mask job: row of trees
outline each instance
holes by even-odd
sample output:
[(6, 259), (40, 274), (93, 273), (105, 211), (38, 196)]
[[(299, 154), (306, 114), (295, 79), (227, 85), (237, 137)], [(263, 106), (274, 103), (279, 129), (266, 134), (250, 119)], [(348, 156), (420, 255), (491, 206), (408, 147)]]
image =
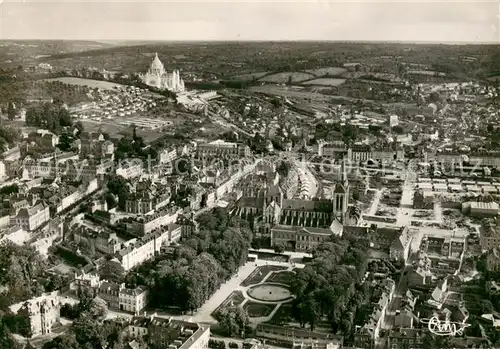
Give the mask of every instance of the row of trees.
[(353, 324), (356, 314), (367, 298), (367, 291), (361, 280), (367, 268), (367, 255), (368, 243), (365, 239), (361, 239), (350, 236), (343, 236), (342, 239), (334, 237), (329, 241), (319, 246), (313, 253), (313, 260), (307, 264), (304, 268), (297, 271), (291, 284), (291, 290), (296, 297), (292, 306), (292, 315), (302, 326), (309, 325), (312, 330), (318, 325), (320, 321), (327, 320), (331, 326), (334, 333), (341, 332), (348, 338), (353, 332)]
[(183, 240), (181, 245), (175, 248), (172, 258), (160, 261), (152, 265), (142, 267), (126, 276), (126, 283), (132, 286), (139, 284), (148, 286), (151, 291), (151, 305), (155, 307), (177, 307), (182, 311), (193, 311), (199, 308), (220, 286), (224, 281), (228, 280), (247, 259), (248, 251), (252, 238), (251, 232), (246, 224), (238, 219), (229, 216), (227, 210), (218, 208), (213, 211), (199, 216), (200, 231)]

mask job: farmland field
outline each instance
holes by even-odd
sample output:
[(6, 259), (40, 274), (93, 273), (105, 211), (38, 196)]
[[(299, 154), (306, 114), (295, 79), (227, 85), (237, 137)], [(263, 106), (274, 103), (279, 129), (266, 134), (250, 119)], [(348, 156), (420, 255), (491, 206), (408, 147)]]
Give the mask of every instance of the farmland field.
[(345, 79), (327, 78), (321, 78), (317, 79), (306, 81), (301, 84), (306, 85), (312, 85), (331, 86), (336, 86), (340, 85), (345, 82)]
[(324, 76), (327, 75), (338, 75), (343, 73), (347, 70), (345, 68), (337, 67), (328, 67), (324, 68), (320, 68), (316, 69), (306, 70), (306, 72), (313, 74), (318, 77)]
[(299, 82), (315, 78), (316, 77), (312, 74), (303, 72), (285, 72), (281, 73), (278, 73), (266, 76), (258, 80), (263, 82), (278, 83), (285, 83), (289, 82), (289, 78), (291, 77), (291, 81), (294, 82)]
[(54, 78), (44, 80), (46, 81), (57, 81), (68, 84), (72, 85), (87, 86), (91, 88), (107, 89), (110, 90), (116, 87), (125, 87), (122, 85), (105, 81), (81, 78), (71, 77), (62, 77), (60, 78)]
[(255, 76), (255, 79), (258, 79), (270, 73), (268, 72), (254, 72), (256, 73), (252, 73), (244, 74), (233, 77), (234, 80), (242, 80), (246, 81), (247, 80), (252, 80)]

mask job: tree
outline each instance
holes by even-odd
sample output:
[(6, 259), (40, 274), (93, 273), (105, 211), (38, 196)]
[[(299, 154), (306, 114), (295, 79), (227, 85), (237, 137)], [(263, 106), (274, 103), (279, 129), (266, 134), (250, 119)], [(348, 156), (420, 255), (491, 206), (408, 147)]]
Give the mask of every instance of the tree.
[(106, 260), (103, 265), (99, 270), (99, 274), (101, 278), (109, 281), (122, 283), (124, 275), (125, 271), (122, 266), (122, 265), (117, 262), (110, 260)]
[(89, 313), (94, 319), (103, 320), (106, 316), (108, 312), (108, 309), (106, 301), (98, 297), (95, 297), (90, 304)]
[(398, 125), (399, 126), (396, 126), (392, 127), (392, 131), (398, 134), (403, 134), (404, 132), (404, 131), (403, 127)]
[(14, 103), (10, 102), (9, 101), (7, 111), (7, 115), (9, 120), (14, 120), (16, 115), (16, 111), (15, 108)]
[(231, 306), (223, 309), (218, 315), (218, 324), (221, 331), (226, 335), (231, 336), (240, 335), (245, 329), (245, 328), (249, 322), (248, 314), (246, 312), (242, 307), (236, 306)]
[(285, 247), (284, 245), (280, 243), (281, 244), (276, 244), (274, 247), (275, 254), (276, 253), (280, 254), (283, 253), (285, 251)]
[(88, 343), (92, 344), (92, 348), (96, 345), (100, 344), (99, 323), (88, 314), (83, 312), (73, 323), (72, 328), (75, 338), (78, 343), (82, 345)]
[(43, 349), (78, 349), (79, 347), (74, 335), (70, 333), (66, 333), (53, 339), (49, 342), (48, 342), (43, 345)]
[(353, 200), (358, 201), (360, 200), (360, 196), (359, 191), (360, 190), (356, 189), (354, 190), (353, 190), (352, 194)]

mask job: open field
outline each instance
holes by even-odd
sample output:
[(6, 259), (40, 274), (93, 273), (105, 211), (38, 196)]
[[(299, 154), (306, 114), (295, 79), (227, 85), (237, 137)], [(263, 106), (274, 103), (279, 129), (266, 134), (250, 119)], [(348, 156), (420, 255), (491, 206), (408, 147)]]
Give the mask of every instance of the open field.
[(119, 87), (124, 87), (124, 85), (117, 84), (115, 83), (97, 80), (88, 79), (72, 77), (63, 77), (59, 78), (46, 79), (45, 81), (58, 81), (64, 83), (73, 85), (86, 86), (93, 88), (105, 89), (110, 90)]
[(315, 75), (309, 73), (301, 72), (284, 72), (282, 73), (278, 73), (266, 76), (260, 79), (259, 81), (265, 82), (276, 83), (288, 83), (291, 76), (291, 82), (299, 82), (315, 78)]
[(345, 79), (329, 78), (321, 78), (317, 79), (306, 81), (301, 84), (306, 85), (312, 85), (331, 86), (337, 86), (342, 84), (346, 81)]
[(322, 68), (306, 70), (306, 72), (313, 74), (318, 77), (328, 75), (338, 75), (343, 73), (346, 72), (346, 69), (341, 67), (325, 67), (327, 68)]

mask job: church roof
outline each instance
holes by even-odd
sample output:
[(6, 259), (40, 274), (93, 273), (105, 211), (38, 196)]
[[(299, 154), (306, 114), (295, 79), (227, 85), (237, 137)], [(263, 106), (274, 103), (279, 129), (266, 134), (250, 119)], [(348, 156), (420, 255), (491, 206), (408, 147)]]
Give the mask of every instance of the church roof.
[(311, 200), (289, 199), (283, 200), (282, 208), (285, 210), (292, 210), (301, 211), (318, 212), (331, 213), (333, 209), (333, 203), (328, 200)]
[(335, 185), (334, 192), (337, 193), (345, 193), (346, 191), (344, 185), (341, 183), (336, 183)]

